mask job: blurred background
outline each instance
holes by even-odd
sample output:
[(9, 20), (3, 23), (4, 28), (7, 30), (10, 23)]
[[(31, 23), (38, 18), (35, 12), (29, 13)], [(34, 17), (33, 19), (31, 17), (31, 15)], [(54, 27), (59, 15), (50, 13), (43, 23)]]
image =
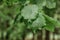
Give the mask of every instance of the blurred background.
[[(12, 22), (13, 24), (13, 20), (15, 17), (20, 11), (19, 12), (20, 8), (19, 10), (20, 6), (19, 3), (14, 4), (13, 7), (9, 6), (8, 7), (7, 9), (6, 5), (7, 6), (5, 3), (7, 1), (4, 0), (3, 4), (2, 1), (3, 0), (0, 0), (0, 16), (3, 16), (1, 17), (3, 18), (0, 17), (0, 40), (8, 40), (7, 37), (8, 36), (6, 32), (7, 29), (13, 25)], [(54, 32), (50, 32), (46, 30), (43, 30), (39, 31), (35, 36), (34, 34), (34, 38), (33, 39), (32, 33), (27, 34), (23, 40), (60, 40), (60, 29), (57, 25)], [(60, 21), (60, 0), (55, 1), (57, 2), (57, 4), (55, 9), (47, 9), (47, 8), (44, 10), (50, 10), (50, 12), (48, 11), (47, 15), (51, 16), (57, 20)], [(13, 39), (11, 40), (16, 40), (17, 39)], [(3, 15), (1, 14), (4, 13)], [(6, 3), (8, 4), (8, 2)], [(12, 39), (8, 39), (10, 40)], [(18, 38), (17, 40), (19, 40)], [(10, 5), (10, 4), (9, 3), (9, 5)], [(7, 36), (6, 37), (6, 35), (7, 35)]]

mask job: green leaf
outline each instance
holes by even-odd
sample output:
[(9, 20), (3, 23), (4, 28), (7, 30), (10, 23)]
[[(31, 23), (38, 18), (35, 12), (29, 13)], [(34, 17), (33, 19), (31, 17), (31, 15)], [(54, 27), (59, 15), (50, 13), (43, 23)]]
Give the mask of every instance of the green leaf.
[(55, 8), (56, 7), (56, 3), (55, 0), (46, 0), (46, 7), (50, 9)]
[(53, 24), (49, 23), (48, 22), (44, 28), (49, 31), (54, 32), (55, 26)]
[(39, 16), (32, 24), (33, 29), (34, 28), (38, 28), (38, 29), (44, 26), (45, 25), (46, 25), (44, 16), (40, 13), (39, 12)]
[(43, 8), (46, 4), (46, 0), (36, 0), (37, 4), (39, 8), (39, 9), (43, 9)]
[(59, 22), (51, 17), (47, 16), (49, 15), (44, 15), (44, 16), (46, 20), (46, 27), (45, 25), (46, 30), (52, 31), (53, 32), (55, 28), (55, 26), (58, 26), (56, 25), (60, 26), (60, 22)]
[(36, 5), (28, 5), (26, 6), (22, 9), (21, 14), (24, 18), (25, 19), (35, 19), (38, 12), (38, 6)]
[(45, 19), (49, 22), (53, 24), (51, 25), (55, 25), (56, 27), (56, 25), (60, 26), (60, 22), (51, 17), (47, 16), (49, 15), (44, 15)]
[(25, 30), (26, 28), (25, 23), (24, 25), (24, 21), (23, 23), (18, 23), (17, 26), (17, 32), (21, 32)]
[(35, 4), (40, 8), (38, 9), (43, 9), (43, 8), (46, 4), (46, 0), (29, 0), (31, 1), (31, 3)]

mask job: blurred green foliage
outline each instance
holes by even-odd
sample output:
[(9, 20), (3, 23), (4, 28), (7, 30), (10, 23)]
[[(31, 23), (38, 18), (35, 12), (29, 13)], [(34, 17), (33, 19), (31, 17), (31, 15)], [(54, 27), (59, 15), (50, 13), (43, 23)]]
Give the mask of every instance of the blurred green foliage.
[[(51, 17), (49, 17), (49, 14), (51, 14), (51, 9), (52, 11), (53, 12), (56, 7), (56, 0), (0, 0), (0, 30), (1, 28), (0, 32), (4, 35), (3, 36), (4, 39), (2, 40), (6, 39), (7, 40), (24, 40), (22, 39), (25, 34), (28, 33), (29, 29), (31, 31), (29, 32), (37, 33), (38, 30), (43, 30), (43, 28), (49, 31), (54, 31), (55, 25), (59, 25), (60, 27), (60, 23), (56, 20)], [(3, 37), (1, 36), (0, 36), (1, 39)], [(52, 15), (53, 15), (53, 14), (52, 13)], [(27, 32), (27, 30), (28, 30), (28, 31)]]

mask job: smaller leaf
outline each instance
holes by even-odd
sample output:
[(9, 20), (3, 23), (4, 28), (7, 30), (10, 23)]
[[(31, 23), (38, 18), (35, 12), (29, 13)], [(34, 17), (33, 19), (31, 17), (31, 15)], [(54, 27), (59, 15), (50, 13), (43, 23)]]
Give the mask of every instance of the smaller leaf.
[(56, 2), (53, 0), (47, 0), (46, 3), (46, 7), (50, 9), (57, 7), (56, 6)]
[(40, 29), (47, 24), (45, 23), (46, 21), (43, 15), (41, 14), (43, 13), (39, 13), (38, 18), (34, 21), (33, 22), (31, 27), (34, 32), (38, 29), (38, 30), (42, 30)]
[(39, 9), (43, 9), (43, 8), (46, 4), (46, 0), (36, 0), (37, 4), (39, 8)]
[(46, 25), (44, 28), (49, 31), (54, 32), (55, 26), (49, 23), (47, 24)]

